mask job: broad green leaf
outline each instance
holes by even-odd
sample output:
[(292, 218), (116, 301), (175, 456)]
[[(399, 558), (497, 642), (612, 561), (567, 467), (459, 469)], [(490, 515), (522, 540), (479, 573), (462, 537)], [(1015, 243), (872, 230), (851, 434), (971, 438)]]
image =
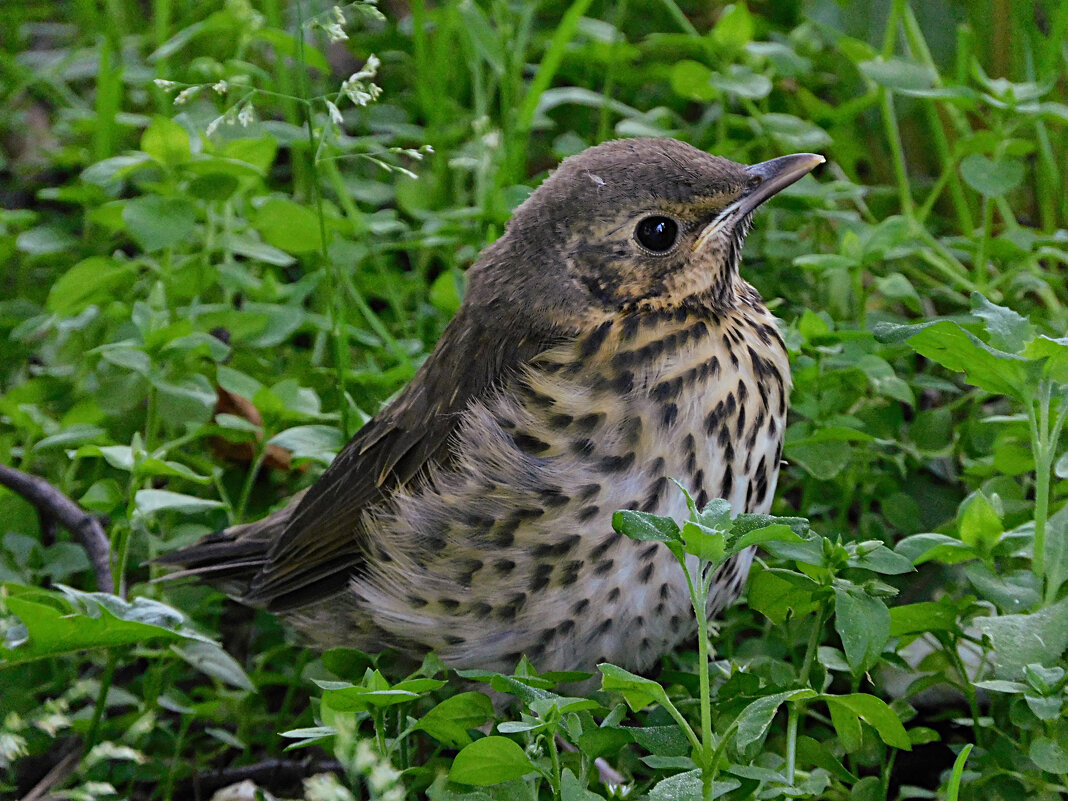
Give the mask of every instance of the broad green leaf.
[(736, 717), (737, 726), (735, 737), (735, 745), (739, 752), (750, 758), (754, 757), (753, 748), (763, 742), (779, 707), (785, 702), (805, 700), (817, 696), (816, 692), (810, 689), (797, 689), (761, 697), (748, 704)]
[(890, 636), (891, 620), (889, 612), (881, 600), (866, 595), (858, 588), (845, 588), (835, 587), (835, 628), (841, 639), (846, 658), (854, 674), (859, 675), (870, 669), (877, 661)]
[(614, 512), (612, 520), (613, 530), (635, 540), (644, 541), (681, 542), (681, 532), (676, 522), (669, 517), (659, 516), (643, 512), (625, 510)]
[(689, 801), (699, 799), (707, 801), (721, 797), (741, 786), (741, 781), (734, 778), (713, 782), (710, 792), (706, 794), (702, 786), (701, 770), (692, 770), (660, 780), (644, 797), (650, 801)]
[(1068, 336), (1055, 339), (1043, 335), (1039, 335), (1025, 345), (1023, 353), (1028, 359), (1044, 359), (1043, 368), (1044, 374), (1064, 386), (1068, 386)]
[(318, 218), (311, 210), (290, 200), (279, 198), (273, 198), (261, 206), (252, 216), (252, 223), (269, 244), (291, 254), (298, 255), (317, 252), (323, 247)]
[(326, 465), (330, 464), (337, 453), (345, 445), (344, 440), (339, 430), (333, 427), (320, 425), (306, 425), (289, 428), (271, 438), (268, 443), (288, 450), (295, 459), (310, 459)]
[(1047, 665), (1059, 664), (1068, 645), (1068, 597), (1048, 607), (1029, 614), (1019, 614), (982, 618), (975, 621), (975, 626), (991, 640), (993, 646), (995, 671), (998, 678), (1016, 680), (1023, 676), (1025, 666), (1032, 663)]
[(891, 623), (890, 635), (894, 637), (930, 631), (955, 631), (957, 624), (957, 614), (951, 605), (935, 602), (920, 602), (912, 604), (894, 607), (889, 610)]
[(844, 705), (835, 704), (828, 702), (828, 706), (832, 723), (843, 749), (847, 753), (852, 753), (859, 749), (863, 743), (863, 734), (860, 722), (859, 716), (848, 707)]
[(752, 15), (743, 1), (724, 6), (716, 23), (710, 34), (711, 41), (718, 47), (731, 51), (740, 50), (752, 40), (754, 36), (755, 26)]
[(873, 544), (869, 542), (857, 545), (856, 554), (847, 561), (849, 565), (885, 575), (898, 575), (915, 571), (911, 560), (891, 550), (881, 543)]
[(992, 348), (954, 322), (943, 320), (916, 326), (904, 326), (884, 323), (876, 325), (873, 330), (877, 338), (885, 342), (906, 342), (919, 353), (951, 370), (965, 373), (968, 382), (991, 393), (1005, 395), (1027, 402), (1032, 398), (1037, 385), (1035, 369), (1022, 357)]
[(764, 615), (777, 625), (783, 624), (791, 613), (796, 617), (807, 615), (816, 609), (817, 604), (812, 598), (820, 586), (813, 580), (791, 571), (771, 569), (757, 572), (750, 580), (747, 593), (748, 605)]
[(893, 90), (924, 90), (932, 87), (937, 77), (936, 70), (925, 65), (895, 57), (887, 59), (879, 58), (857, 64), (862, 73), (877, 84)]
[(167, 198), (156, 195), (149, 195), (129, 200), (121, 213), (127, 230), (140, 247), (147, 253), (151, 253), (186, 242), (193, 232), (196, 224), (196, 208), (187, 198)]
[(965, 566), (964, 574), (980, 596), (995, 603), (1001, 611), (1009, 613), (1023, 612), (1037, 605), (1041, 599), (1042, 591), (1041, 580), (1030, 569), (993, 572), (987, 565), (980, 561), (974, 561)]
[(1068, 772), (1068, 753), (1062, 745), (1048, 737), (1040, 736), (1032, 741), (1029, 751), (1030, 758), (1039, 768), (1050, 773), (1062, 775)]
[(602, 689), (606, 691), (615, 691), (623, 695), (631, 710), (636, 712), (644, 708), (654, 701), (664, 706), (670, 703), (662, 686), (656, 681), (639, 676), (617, 666), (609, 664), (599, 664), (598, 668), (602, 674)]
[(570, 768), (564, 768), (561, 774), (560, 791), (560, 801), (603, 801), (603, 797), (587, 789), (586, 785), (577, 778)]
[(832, 711), (833, 717), (835, 706), (845, 709), (873, 727), (885, 744), (904, 750), (911, 750), (911, 742), (901, 721), (893, 709), (880, 699), (868, 694), (857, 693), (842, 696), (826, 695), (822, 696)]
[(210, 641), (187, 626), (186, 618), (181, 612), (160, 602), (141, 597), (128, 602), (107, 593), (86, 593), (59, 584), (60, 591), (51, 591), (10, 584), (4, 584), (6, 607), (21, 620), (23, 626), (9, 630), (4, 645), (0, 647), (0, 668), (82, 650), (140, 643), (154, 639), (179, 641), (186, 640)]
[(234, 687), (252, 692), (256, 689), (251, 680), (237, 661), (219, 646), (211, 642), (192, 641), (172, 645), (171, 649), (189, 664), (204, 673)]
[(687, 99), (702, 102), (708, 102), (718, 96), (719, 90), (711, 84), (710, 80), (712, 76), (711, 70), (706, 66), (695, 61), (687, 60), (680, 60), (673, 65), (670, 76), (671, 87), (676, 94)]
[(468, 731), (480, 727), (494, 716), (493, 705), (488, 696), (481, 692), (471, 691), (452, 696), (439, 703), (420, 719), (415, 728), (426, 732), (447, 746), (460, 749), (472, 741)]
[(955, 538), (936, 533), (923, 533), (907, 537), (898, 542), (895, 548), (897, 552), (909, 559), (917, 566), (926, 562), (934, 560), (947, 564), (952, 564), (977, 558), (979, 554), (971, 547)]
[(1035, 337), (1035, 329), (1028, 320), (1009, 308), (994, 304), (978, 292), (973, 292), (971, 298), (973, 315), (982, 319), (989, 334), (993, 346), (1009, 353), (1019, 354), (1027, 343)]
[(200, 498), (166, 490), (145, 489), (137, 491), (135, 495), (135, 505), (138, 512), (147, 516), (162, 510), (173, 510), (191, 514), (224, 507), (222, 502), (214, 500)]
[(456, 755), (449, 772), (449, 780), (458, 783), (479, 786), (486, 786), (521, 777), (537, 770), (520, 746), (510, 739), (499, 736), (489, 736), (468, 744)]
[(981, 154), (972, 154), (962, 160), (960, 166), (961, 176), (969, 186), (984, 196), (993, 197), (1002, 196), (1017, 188), (1023, 181), (1025, 170), (1023, 162), (1017, 159), (1007, 157), (994, 161)]
[(725, 538), (724, 533), (691, 521), (686, 523), (682, 530), (682, 536), (685, 542), (685, 551), (711, 563), (717, 564), (724, 559), (726, 553)]
[(46, 308), (53, 313), (69, 317), (75, 316), (92, 304), (104, 305), (123, 295), (136, 279), (136, 266), (129, 263), (117, 262), (107, 257), (95, 256), (79, 262), (62, 273), (50, 287), (46, 302)]
[(186, 163), (192, 158), (189, 135), (180, 124), (169, 118), (156, 115), (142, 134), (140, 148), (161, 165), (172, 167)]
[(999, 540), (1004, 530), (999, 516), (990, 501), (982, 491), (977, 491), (968, 496), (962, 503), (958, 515), (959, 535), (964, 543), (982, 553), (989, 553)]
[(710, 84), (717, 89), (729, 94), (752, 100), (761, 99), (767, 96), (772, 91), (772, 82), (765, 76), (755, 72), (743, 65), (733, 64), (727, 67), (726, 71), (711, 73), (709, 80)]

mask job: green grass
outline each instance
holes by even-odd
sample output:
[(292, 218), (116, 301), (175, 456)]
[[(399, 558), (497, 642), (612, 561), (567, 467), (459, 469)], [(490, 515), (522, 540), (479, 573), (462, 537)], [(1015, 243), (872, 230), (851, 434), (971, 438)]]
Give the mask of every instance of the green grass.
[[(342, 40), (332, 6), (307, 2), (33, 2), (0, 9), (0, 462), (40, 476), (105, 520), (127, 604), (97, 595), (86, 555), (66, 531), (43, 530), (27, 502), (0, 489), (0, 568), (5, 646), (0, 648), (0, 794), (21, 797), (69, 752), (77, 754), (54, 788), (72, 798), (186, 798), (215, 771), (310, 756), (315, 781), (252, 775), (278, 797), (484, 799), (632, 797), (1054, 799), (1068, 793), (1065, 650), (1068, 645), (1068, 462), (1063, 425), (1068, 408), (1068, 192), (1067, 3), (838, 4), (828, 0), (767, 4), (457, 2), (345, 6)], [(656, 681), (605, 669), (602, 690), (577, 698), (524, 662), (513, 676), (450, 673), (431, 655), (415, 676), (397, 675), (389, 655), (302, 651), (270, 615), (240, 612), (203, 586), (153, 583), (147, 559), (226, 525), (258, 518), (310, 483), (349, 436), (414, 374), (463, 296), (463, 273), (527, 194), (561, 158), (611, 136), (670, 135), (750, 164), (795, 151), (822, 152), (830, 163), (760, 212), (742, 267), (783, 321), (796, 384), (775, 513), (809, 523), (764, 544), (743, 604), (729, 611), (709, 645), (666, 657)], [(709, 510), (690, 521), (729, 544), (732, 530)], [(220, 390), (253, 403), (256, 415), (215, 409)], [(494, 710), (472, 681), (517, 698), (514, 707)], [(593, 761), (600, 756), (623, 776), (623, 788), (603, 785)], [(378, 72), (342, 86), (374, 53)]]

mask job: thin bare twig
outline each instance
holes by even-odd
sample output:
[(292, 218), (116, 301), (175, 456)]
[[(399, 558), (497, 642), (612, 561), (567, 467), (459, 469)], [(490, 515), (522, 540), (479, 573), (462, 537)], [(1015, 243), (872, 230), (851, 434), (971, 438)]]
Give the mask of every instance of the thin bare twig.
[(98, 518), (86, 511), (43, 478), (31, 475), (10, 467), (0, 464), (0, 483), (19, 495), (35, 507), (41, 520), (42, 529), (47, 531), (55, 520), (73, 533), (87, 553), (94, 572), (97, 588), (100, 592), (111, 592), (113, 588), (109, 541)]

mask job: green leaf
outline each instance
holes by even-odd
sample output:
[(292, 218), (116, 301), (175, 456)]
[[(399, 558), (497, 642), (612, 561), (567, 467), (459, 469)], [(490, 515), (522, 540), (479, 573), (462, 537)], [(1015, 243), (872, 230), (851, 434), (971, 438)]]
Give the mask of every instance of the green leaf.
[(219, 646), (209, 642), (194, 641), (172, 645), (171, 649), (189, 664), (202, 672), (231, 686), (252, 692), (256, 689), (251, 680), (237, 661)]
[(415, 728), (426, 732), (447, 746), (454, 748), (460, 748), (472, 742), (468, 731), (480, 727), (493, 717), (494, 713), (493, 705), (488, 696), (481, 692), (471, 691), (452, 696), (439, 703), (420, 719)]
[(656, 681), (639, 676), (617, 666), (609, 664), (599, 664), (598, 668), (602, 674), (602, 690), (619, 692), (624, 698), (631, 710), (636, 712), (644, 708), (654, 701), (665, 706), (669, 704), (666, 693), (662, 686)]
[(686, 523), (682, 530), (682, 536), (685, 542), (685, 551), (711, 563), (717, 564), (724, 559), (726, 552), (724, 533), (691, 521)]
[(716, 23), (710, 34), (711, 41), (718, 47), (730, 51), (739, 51), (754, 38), (755, 26), (752, 15), (743, 1), (724, 6)]
[(289, 428), (271, 438), (268, 443), (289, 451), (295, 459), (308, 459), (329, 465), (345, 443), (340, 431), (334, 427), (319, 425), (306, 425)]
[(449, 772), (449, 780), (458, 783), (479, 786), (488, 786), (524, 776), (537, 770), (520, 746), (510, 739), (499, 736), (489, 736), (466, 745), (456, 756)]
[(1041, 599), (1041, 580), (1029, 569), (994, 572), (982, 562), (976, 561), (965, 566), (965, 574), (971, 584), (982, 597), (995, 603), (1001, 611), (1011, 613), (1026, 611), (1038, 604)]
[(960, 173), (965, 182), (973, 189), (987, 197), (1000, 197), (1017, 188), (1023, 181), (1025, 170), (1023, 162), (1017, 159), (1007, 157), (994, 161), (980, 154), (973, 154), (964, 158), (960, 164)]
[(643, 541), (682, 542), (681, 532), (676, 522), (671, 518), (643, 512), (625, 510), (614, 512), (612, 520), (613, 530), (635, 540)]
[(959, 535), (962, 541), (982, 554), (990, 553), (1001, 537), (1004, 531), (999, 515), (990, 501), (982, 491), (976, 491), (968, 496), (961, 504), (958, 514)]
[(50, 288), (45, 305), (49, 311), (67, 317), (75, 316), (91, 305), (103, 305), (123, 295), (136, 279), (136, 269), (134, 265), (117, 262), (107, 257), (95, 256), (79, 262), (62, 273)]
[(971, 547), (955, 538), (936, 533), (923, 533), (904, 538), (895, 545), (895, 551), (911, 560), (914, 565), (919, 565), (932, 560), (947, 564), (953, 564), (972, 559), (978, 558), (978, 553)]
[(733, 64), (728, 66), (725, 72), (714, 72), (710, 74), (709, 81), (712, 86), (726, 93), (750, 100), (761, 99), (767, 96), (772, 91), (772, 82), (765, 76), (755, 72), (743, 65)]
[(211, 641), (187, 627), (186, 617), (177, 610), (160, 602), (140, 597), (128, 602), (107, 593), (86, 593), (59, 584), (60, 591), (49, 591), (12, 584), (4, 584), (6, 607), (21, 620), (24, 628), (16, 627), (8, 631), (4, 645), (0, 649), (0, 668), (93, 648), (102, 648), (139, 643), (154, 639)]
[(890, 636), (891, 620), (889, 612), (881, 600), (864, 594), (859, 588), (853, 587), (846, 589), (835, 587), (836, 605), (835, 628), (841, 639), (846, 658), (855, 676), (861, 675), (872, 667), (878, 660)]
[(982, 319), (989, 334), (993, 346), (1010, 353), (1019, 354), (1027, 343), (1035, 337), (1035, 329), (1028, 320), (1009, 308), (994, 304), (978, 292), (973, 292), (971, 298), (973, 315)]
[(1037, 385), (1035, 372), (1026, 359), (991, 347), (952, 321), (943, 320), (916, 326), (905, 326), (881, 323), (872, 328), (876, 337), (885, 342), (906, 342), (917, 352), (951, 370), (965, 373), (968, 382), (989, 392), (1009, 396), (1029, 403)]
[(859, 716), (847, 706), (828, 702), (828, 706), (832, 723), (843, 749), (847, 753), (852, 753), (858, 750), (863, 744), (863, 734), (860, 722)]
[(1068, 644), (1068, 597), (1048, 607), (1029, 614), (1004, 615), (999, 617), (982, 618), (975, 621), (975, 626), (992, 641), (994, 652), (995, 673), (999, 678), (1017, 680), (1023, 676), (1025, 666), (1032, 663), (1047, 665), (1059, 663)]
[(919, 602), (912, 604), (894, 607), (889, 610), (891, 623), (890, 635), (894, 637), (931, 631), (956, 631), (957, 615), (952, 606), (937, 602)]
[(816, 609), (817, 604), (813, 599), (814, 594), (819, 588), (819, 584), (806, 576), (790, 571), (778, 569), (767, 569), (758, 572), (750, 579), (747, 595), (748, 605), (768, 618), (777, 625), (783, 624), (791, 613), (796, 617), (807, 615)]
[[(1023, 353), (1026, 358), (1033, 359), (1043, 359), (1043, 373), (1055, 381), (1063, 385), (1068, 385), (1068, 336), (1055, 339), (1043, 335), (1039, 335), (1025, 345)], [(1064, 473), (1068, 474), (1068, 469), (1065, 469)]]
[(267, 243), (290, 254), (299, 255), (321, 251), (322, 243), (318, 217), (310, 210), (305, 207), (286, 199), (273, 198), (262, 205), (253, 215), (251, 221)]
[(151, 253), (186, 242), (193, 233), (196, 222), (196, 208), (187, 198), (167, 198), (155, 195), (150, 195), (129, 200), (121, 212), (126, 229), (141, 248), (147, 253)]
[(1042, 770), (1055, 774), (1063, 774), (1068, 772), (1068, 752), (1057, 742), (1047, 737), (1039, 736), (1033, 740), (1028, 753), (1032, 761)]
[(868, 694), (857, 693), (843, 696), (824, 695), (822, 697), (828, 704), (833, 716), (837, 707), (848, 711), (873, 727), (887, 745), (904, 750), (911, 750), (911, 742), (901, 721), (891, 707), (877, 697)]
[(166, 490), (145, 489), (137, 491), (135, 495), (135, 507), (140, 514), (148, 516), (162, 510), (173, 510), (191, 514), (224, 507), (223, 503), (215, 500), (205, 499)]
[(717, 98), (719, 90), (713, 86), (710, 81), (712, 74), (708, 67), (695, 61), (687, 60), (680, 60), (673, 65), (670, 76), (671, 87), (676, 94), (684, 98), (700, 102), (707, 102)]
[(922, 64), (894, 57), (887, 59), (879, 58), (859, 63), (858, 67), (865, 76), (881, 86), (894, 90), (923, 90), (932, 87), (937, 77), (936, 71), (932, 68)]
[(560, 791), (560, 797), (561, 801), (603, 801), (603, 797), (587, 789), (586, 785), (577, 778), (570, 768), (564, 768), (561, 774)]
[(750, 703), (736, 717), (737, 726), (735, 737), (735, 745), (740, 753), (751, 759), (755, 756), (755, 751), (764, 740), (778, 709), (784, 702), (806, 700), (814, 697), (818, 694), (810, 689), (797, 689), (761, 697)]
[(188, 133), (180, 124), (169, 118), (161, 116), (155, 116), (142, 135), (140, 149), (161, 165), (172, 167), (187, 163), (192, 157)]

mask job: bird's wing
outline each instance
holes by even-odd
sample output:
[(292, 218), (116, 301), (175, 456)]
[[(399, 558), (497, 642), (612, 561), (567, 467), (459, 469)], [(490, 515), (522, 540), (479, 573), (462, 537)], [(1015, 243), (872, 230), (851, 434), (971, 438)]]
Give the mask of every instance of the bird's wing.
[(298, 504), (281, 534), (271, 545), (265, 564), (252, 581), (242, 600), (279, 611), (313, 603), (341, 591), (353, 575), (359, 576), (368, 553), (373, 553), (372, 535), (360, 527), (360, 510), (388, 497), (394, 490), (424, 472), (427, 465), (447, 463), (450, 439), (469, 403), (486, 395), (544, 350), (567, 339), (567, 335), (531, 324), (521, 310), (503, 308), (502, 302), (465, 303), (424, 365), (402, 393), (356, 434)]

